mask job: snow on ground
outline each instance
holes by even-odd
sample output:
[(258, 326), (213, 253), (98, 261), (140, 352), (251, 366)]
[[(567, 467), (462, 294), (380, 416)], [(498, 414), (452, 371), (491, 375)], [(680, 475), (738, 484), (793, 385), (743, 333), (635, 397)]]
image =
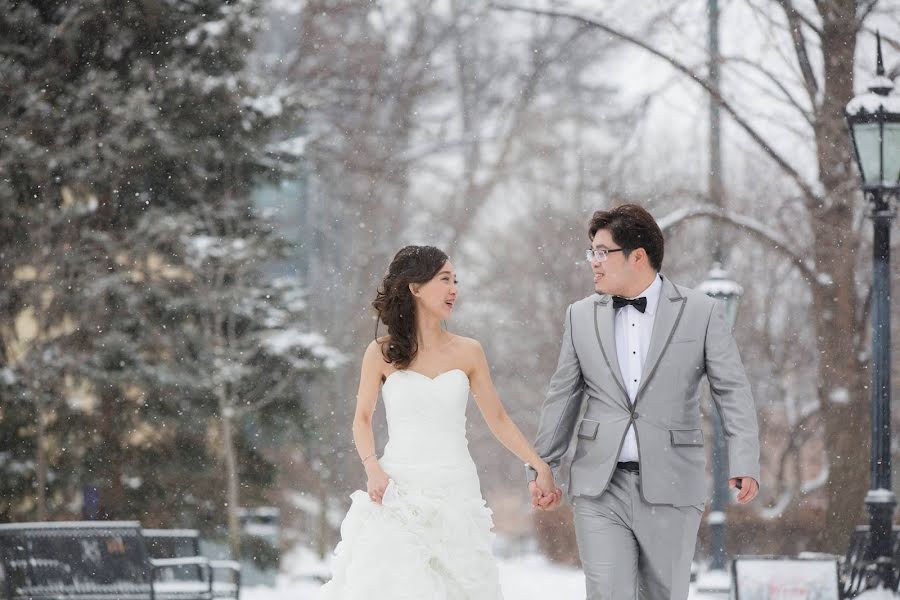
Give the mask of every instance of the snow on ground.
[(899, 596), (887, 590), (880, 588), (878, 589), (869, 590), (857, 596), (857, 600), (894, 600)]
[[(584, 580), (582, 572), (578, 569), (554, 565), (541, 556), (533, 555), (517, 558), (499, 560), (500, 576), (505, 600), (545, 600), (549, 598), (577, 599), (584, 598)], [(327, 565), (321, 563), (309, 549), (299, 547), (284, 557), (282, 572), (279, 576), (275, 587), (244, 587), (241, 595), (244, 600), (316, 600), (320, 584), (313, 580), (314, 576), (327, 577)], [(724, 600), (728, 595), (701, 594), (692, 590), (689, 600)]]

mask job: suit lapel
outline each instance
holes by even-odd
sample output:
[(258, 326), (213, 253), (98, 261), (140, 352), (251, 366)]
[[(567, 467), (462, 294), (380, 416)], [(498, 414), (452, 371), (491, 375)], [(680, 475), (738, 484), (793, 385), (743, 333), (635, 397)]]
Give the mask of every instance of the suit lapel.
[(642, 376), (635, 402), (639, 399), (647, 383), (652, 377), (662, 356), (667, 348), (683, 312), (686, 299), (668, 279), (663, 277), (663, 285), (661, 290), (651, 335), (650, 344), (642, 371)]
[(611, 296), (603, 295), (594, 303), (594, 323), (597, 339), (604, 359), (608, 367), (613, 374), (616, 383), (624, 395), (625, 402), (624, 406), (628, 409), (628, 394), (624, 385), (619, 364), (617, 358), (614, 329), (614, 322), (615, 312), (612, 306)]

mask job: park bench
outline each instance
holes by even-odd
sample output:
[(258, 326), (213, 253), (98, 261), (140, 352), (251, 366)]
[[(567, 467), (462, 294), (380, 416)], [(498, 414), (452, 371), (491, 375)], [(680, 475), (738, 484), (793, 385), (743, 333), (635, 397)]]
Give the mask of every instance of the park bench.
[[(150, 556), (138, 521), (91, 521), (87, 522), (51, 522), (0, 524), (0, 562), (4, 575), (3, 592), (7, 600), (59, 600), (71, 598), (82, 600), (209, 600), (213, 599), (212, 582), (212, 567), (208, 559), (199, 556), (175, 558), (155, 559)], [(202, 574), (191, 581), (162, 581), (159, 576), (164, 570), (189, 567)]]
[[(143, 529), (142, 533), (152, 559), (171, 559), (201, 556), (199, 531), (192, 529)], [(212, 594), (213, 598), (231, 598), (238, 600), (240, 593), (240, 566), (238, 562), (230, 560), (211, 560), (209, 564), (213, 575)], [(162, 581), (194, 581), (201, 580), (205, 573), (197, 566), (188, 565), (163, 568), (158, 579)], [(230, 581), (220, 581), (215, 578), (216, 571), (227, 571), (230, 575)]]

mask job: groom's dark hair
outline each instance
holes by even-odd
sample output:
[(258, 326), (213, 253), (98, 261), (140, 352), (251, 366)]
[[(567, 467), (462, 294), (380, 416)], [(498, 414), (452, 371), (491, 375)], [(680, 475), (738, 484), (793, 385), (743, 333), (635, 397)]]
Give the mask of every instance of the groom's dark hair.
[(589, 237), (592, 242), (598, 230), (604, 229), (609, 230), (614, 242), (625, 249), (626, 256), (633, 250), (644, 247), (651, 265), (658, 273), (661, 269), (664, 255), (664, 240), (662, 232), (655, 220), (643, 207), (635, 204), (624, 204), (605, 211), (596, 211), (591, 218), (589, 226)]

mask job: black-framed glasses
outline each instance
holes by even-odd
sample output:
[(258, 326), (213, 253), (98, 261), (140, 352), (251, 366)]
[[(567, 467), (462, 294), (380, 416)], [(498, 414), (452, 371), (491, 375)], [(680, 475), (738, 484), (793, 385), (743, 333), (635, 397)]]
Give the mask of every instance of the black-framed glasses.
[(625, 251), (625, 248), (605, 249), (592, 249), (590, 248), (586, 250), (585, 257), (588, 262), (605, 262), (608, 258), (609, 253)]

